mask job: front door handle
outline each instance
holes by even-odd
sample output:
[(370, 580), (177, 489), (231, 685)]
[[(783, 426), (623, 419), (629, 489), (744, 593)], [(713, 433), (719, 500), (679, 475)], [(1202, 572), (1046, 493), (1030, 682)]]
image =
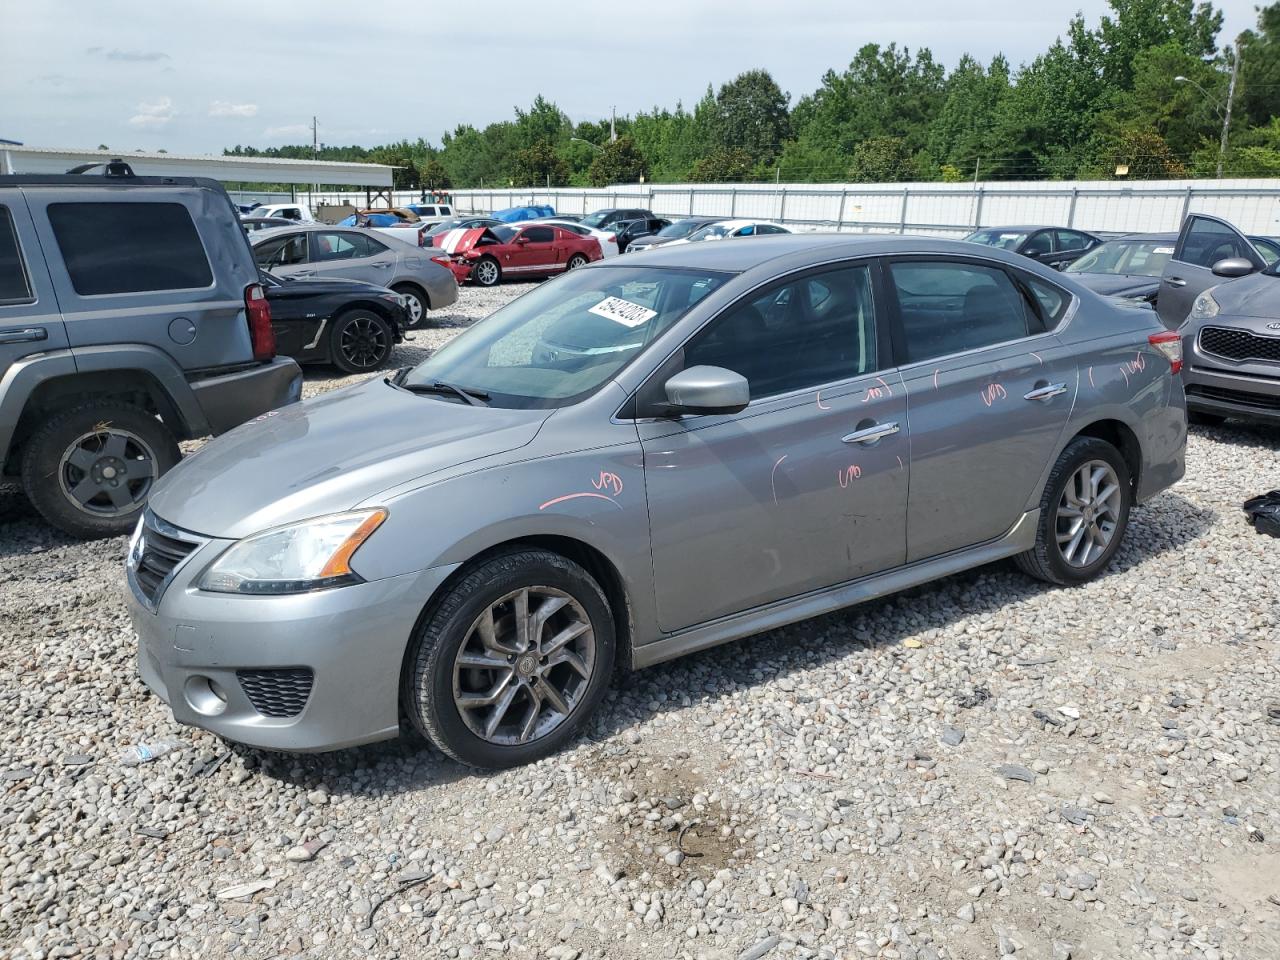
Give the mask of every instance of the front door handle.
[(843, 443), (870, 443), (899, 432), (899, 425), (896, 421), (891, 423), (878, 424), (850, 433), (842, 438)]
[(1066, 392), (1067, 388), (1065, 383), (1057, 383), (1036, 388), (1024, 395), (1024, 399), (1034, 401), (1047, 401)]
[(45, 328), (25, 328), (16, 330), (0, 331), (0, 344), (4, 344), (41, 341), (47, 339), (48, 333)]
[(377, 262), (373, 265), (379, 269), (389, 269), (393, 264), (389, 262)]
[(1177, 277), (1167, 277), (1164, 282), (1174, 287), (1182, 287), (1186, 286), (1187, 282), (1185, 279)]

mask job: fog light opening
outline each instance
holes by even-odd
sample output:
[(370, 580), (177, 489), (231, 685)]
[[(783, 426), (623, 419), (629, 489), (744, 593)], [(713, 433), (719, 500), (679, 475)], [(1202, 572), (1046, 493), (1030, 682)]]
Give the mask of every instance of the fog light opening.
[(184, 687), (185, 699), (194, 711), (205, 716), (215, 716), (224, 712), (227, 706), (227, 698), (225, 693), (215, 681), (208, 677), (198, 675), (188, 678)]

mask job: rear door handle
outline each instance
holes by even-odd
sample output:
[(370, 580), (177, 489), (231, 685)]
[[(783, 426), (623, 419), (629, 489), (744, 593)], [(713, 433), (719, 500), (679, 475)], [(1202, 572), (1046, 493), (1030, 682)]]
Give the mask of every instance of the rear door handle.
[(877, 424), (849, 434), (842, 438), (843, 443), (870, 443), (885, 437), (899, 432), (899, 425), (896, 421), (891, 423)]
[(1047, 401), (1066, 392), (1067, 388), (1065, 383), (1058, 383), (1036, 388), (1024, 395), (1024, 399), (1034, 401)]
[(1178, 277), (1168, 277), (1163, 281), (1173, 287), (1182, 287), (1186, 286), (1187, 282), (1186, 280)]
[(47, 339), (48, 333), (45, 328), (25, 328), (16, 330), (0, 331), (0, 343), (4, 344), (41, 341)]

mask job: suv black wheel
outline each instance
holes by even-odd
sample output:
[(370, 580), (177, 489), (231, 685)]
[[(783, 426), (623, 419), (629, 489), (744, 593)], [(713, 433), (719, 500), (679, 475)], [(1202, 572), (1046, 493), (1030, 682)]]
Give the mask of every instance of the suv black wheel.
[(573, 737), (598, 704), (612, 674), (615, 655), (614, 623), (607, 599), (597, 582), (579, 565), (559, 555), (539, 549), (516, 548), (480, 562), (449, 589), (420, 626), (410, 646), (403, 678), (402, 704), (415, 728), (449, 755), (466, 764), (489, 768), (503, 768), (528, 763), (556, 751)]
[(53, 525), (74, 536), (86, 539), (127, 534), (136, 523), (155, 481), (177, 463), (181, 456), (174, 437), (159, 419), (139, 407), (116, 401), (97, 399), (55, 413), (25, 442), (20, 471), (25, 491), (37, 510)]
[(368, 372), (376, 369), (386, 362), (392, 351), (394, 339), (390, 324), (380, 316), (367, 309), (353, 309), (339, 315), (335, 320), (330, 332), (330, 355), (333, 363), (344, 372), (352, 374)]
[(1120, 452), (1108, 442), (1092, 437), (1077, 437), (1066, 446), (1050, 474), (1042, 497), (1035, 547), (1014, 558), (1021, 569), (1032, 576), (1059, 585), (1075, 585), (1092, 579), (1105, 567), (1119, 547), (1125, 531), (1133, 496), (1130, 472)]
[(426, 321), (429, 305), (427, 298), (423, 291), (415, 285), (408, 283), (402, 283), (390, 288), (397, 293), (406, 298), (407, 324), (408, 328), (417, 328), (423, 325)]
[(502, 274), (501, 268), (497, 260), (492, 257), (487, 256), (480, 259), (471, 270), (471, 277), (479, 286), (488, 287), (496, 286), (500, 283)]

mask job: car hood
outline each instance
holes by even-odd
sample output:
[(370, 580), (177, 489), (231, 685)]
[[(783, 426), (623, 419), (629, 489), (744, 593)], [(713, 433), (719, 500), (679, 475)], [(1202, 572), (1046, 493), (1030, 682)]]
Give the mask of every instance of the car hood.
[(312, 517), (348, 510), (392, 487), (462, 464), (513, 450), (530, 443), (552, 410), (517, 410), (463, 405), (445, 398), (411, 394), (378, 377), (359, 385), (336, 391), (265, 414), (213, 440), (165, 475), (155, 486), (148, 504), (157, 516), (182, 529), (218, 538), (240, 538), (267, 528)]
[(1266, 318), (1280, 320), (1280, 277), (1256, 273), (1251, 275), (1225, 282), (1213, 288), (1213, 296), (1220, 306), (1220, 315)]
[(1125, 297), (1143, 297), (1154, 294), (1159, 288), (1160, 278), (1140, 275), (1111, 274), (1079, 272), (1069, 272), (1064, 274), (1082, 285), (1101, 295)]
[(632, 241), (627, 245), (630, 247), (645, 247), (663, 245), (674, 242), (677, 238), (661, 238), (653, 236), (643, 236)]
[(435, 246), (439, 247), (451, 254), (464, 254), (474, 248), (486, 239), (490, 242), (496, 244), (500, 244), (500, 239), (488, 228), (461, 228), (450, 231), (442, 236), (436, 238)]

